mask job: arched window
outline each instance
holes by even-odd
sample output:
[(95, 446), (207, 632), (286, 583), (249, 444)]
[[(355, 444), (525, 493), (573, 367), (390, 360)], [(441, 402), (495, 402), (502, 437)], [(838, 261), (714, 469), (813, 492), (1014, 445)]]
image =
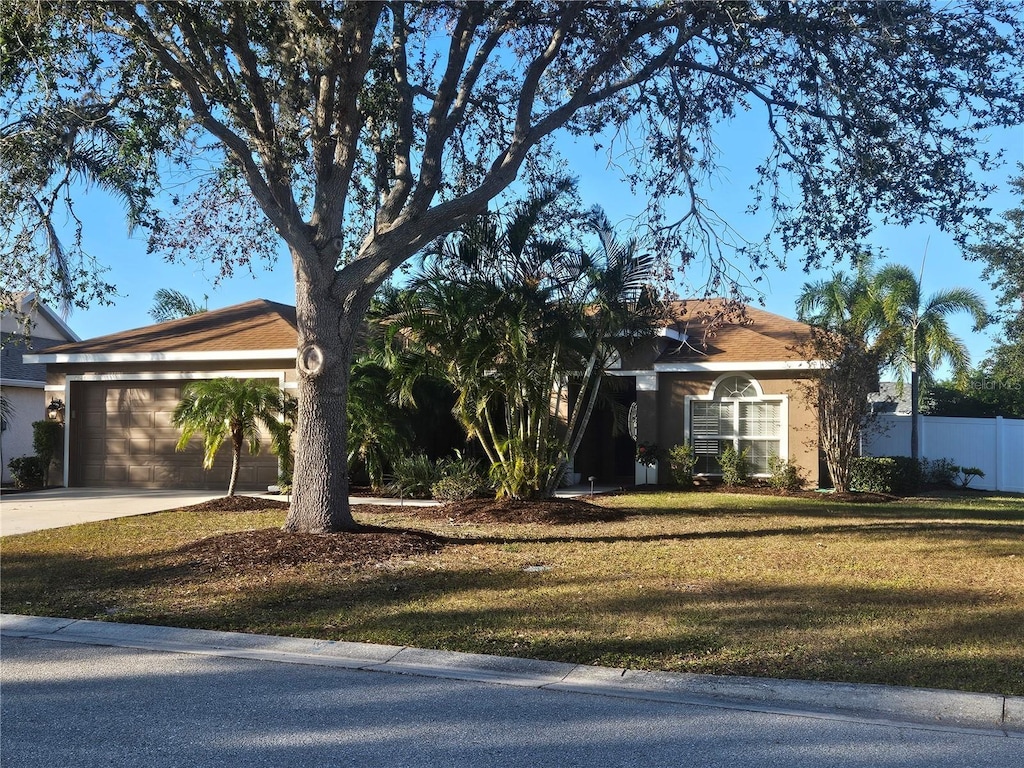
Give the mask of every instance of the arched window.
[(769, 475), (769, 457), (783, 455), (785, 448), (785, 428), (786, 396), (765, 396), (758, 382), (749, 376), (738, 374), (728, 374), (719, 378), (711, 387), (708, 395), (688, 398), (689, 433), (688, 438), (697, 456), (696, 473), (713, 475), (721, 474), (721, 466), (718, 460), (726, 446), (730, 445), (738, 452), (746, 451), (751, 475)]
[(740, 375), (730, 375), (719, 380), (717, 384), (713, 386), (713, 395), (716, 399), (733, 398), (745, 398), (758, 397), (761, 393), (759, 389), (755, 384), (753, 380), (748, 377)]

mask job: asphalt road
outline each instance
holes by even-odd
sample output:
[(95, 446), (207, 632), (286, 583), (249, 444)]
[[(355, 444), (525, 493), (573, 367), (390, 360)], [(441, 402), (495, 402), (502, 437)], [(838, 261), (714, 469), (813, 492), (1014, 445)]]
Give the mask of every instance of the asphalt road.
[(829, 767), (1024, 768), (1024, 740), (982, 732), (923, 729), (912, 726), (745, 711), (351, 669), (90, 645), (5, 635), (0, 650), (0, 762), (7, 768), (171, 767), (188, 768), (355, 766), (503, 766), (664, 766), (816, 768)]

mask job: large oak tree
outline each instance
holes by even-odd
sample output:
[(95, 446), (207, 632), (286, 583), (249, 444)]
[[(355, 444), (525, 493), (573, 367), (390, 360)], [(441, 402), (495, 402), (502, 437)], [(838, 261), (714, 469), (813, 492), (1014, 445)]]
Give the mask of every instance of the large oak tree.
[[(478, 215), (523, 172), (544, 176), (557, 132), (588, 138), (612, 151), (628, 183), (650, 198), (649, 223), (660, 253), (678, 268), (700, 254), (725, 267), (738, 249), (757, 268), (769, 255), (766, 244), (732, 239), (701, 196), (723, 159), (714, 143), (716, 124), (755, 109), (772, 141), (750, 204), (770, 211), (781, 248), (803, 250), (810, 264), (855, 252), (878, 221), (909, 223), (925, 216), (960, 232), (981, 212), (976, 203), (985, 191), (972, 174), (994, 160), (976, 139), (987, 126), (1020, 124), (1024, 110), (1024, 26), (1019, 2), (972, 0), (937, 5), (919, 2), (659, 2), (632, 6), (606, 2), (69, 3), (3, 2), (0, 8), (3, 59), (3, 155), (0, 204), (12, 227), (5, 243), (25, 242), (72, 186), (67, 159), (117, 147), (110, 185), (129, 202), (132, 221), (151, 227), (154, 247), (220, 258), (225, 269), (286, 246), (294, 267), (299, 332), (300, 410), (293, 504), (286, 526), (293, 530), (339, 530), (353, 526), (347, 500), (345, 403), (354, 338), (375, 289), (411, 255)], [(3, 272), (30, 280), (48, 263), (23, 248), (17, 257), (7, 247)]]

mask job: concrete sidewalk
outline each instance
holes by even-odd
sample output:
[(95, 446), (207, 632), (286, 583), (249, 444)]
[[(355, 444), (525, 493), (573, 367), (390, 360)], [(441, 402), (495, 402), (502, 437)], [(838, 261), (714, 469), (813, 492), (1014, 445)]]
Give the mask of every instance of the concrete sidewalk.
[(942, 690), (653, 672), (391, 646), (92, 621), (1, 614), (0, 635), (71, 643), (342, 668), (561, 691), (579, 694), (866, 723), (908, 725), (932, 730), (978, 732), (1024, 739), (1024, 698)]

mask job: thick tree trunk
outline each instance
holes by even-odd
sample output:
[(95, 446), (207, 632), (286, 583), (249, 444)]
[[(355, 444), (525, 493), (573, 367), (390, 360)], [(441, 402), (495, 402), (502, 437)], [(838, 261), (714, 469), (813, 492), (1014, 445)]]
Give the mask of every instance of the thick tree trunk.
[(350, 510), (347, 465), (347, 398), (355, 331), (362, 319), (362, 311), (346, 312), (338, 301), (329, 295), (327, 286), (312, 286), (298, 282), (296, 304), (299, 335), (297, 366), (299, 377), (298, 395), (299, 411), (295, 440), (296, 449), (291, 506), (284, 527), (288, 531), (323, 533), (357, 529)]

